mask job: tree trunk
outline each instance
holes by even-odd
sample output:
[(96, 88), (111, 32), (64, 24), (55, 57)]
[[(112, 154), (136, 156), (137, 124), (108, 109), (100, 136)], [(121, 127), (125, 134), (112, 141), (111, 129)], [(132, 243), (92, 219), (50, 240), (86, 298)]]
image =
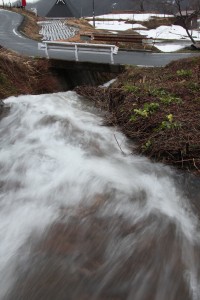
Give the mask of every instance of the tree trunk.
[(188, 36), (194, 45), (196, 44), (195, 40), (193, 39), (192, 35), (189, 31), (189, 27), (188, 22), (190, 19), (190, 15), (188, 13), (188, 8), (190, 7), (186, 7), (186, 14), (184, 15), (183, 16), (181, 4), (182, 0), (175, 0), (175, 4), (178, 10), (180, 17), (182, 23), (184, 28), (185, 29)]

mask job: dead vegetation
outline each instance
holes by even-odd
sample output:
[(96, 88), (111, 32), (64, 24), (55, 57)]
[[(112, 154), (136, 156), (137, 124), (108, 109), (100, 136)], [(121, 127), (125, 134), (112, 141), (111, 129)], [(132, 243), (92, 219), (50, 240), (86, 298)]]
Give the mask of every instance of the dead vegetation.
[(88, 23), (89, 22), (84, 19), (69, 18), (66, 20), (66, 24), (69, 26), (73, 26), (79, 28), (80, 31), (83, 32), (93, 32), (94, 30), (93, 26)]
[[(91, 34), (94, 32), (102, 32), (104, 31), (100, 30), (95, 29), (92, 25), (91, 26), (87, 20), (83, 19), (68, 18), (66, 21), (66, 23), (69, 27), (70, 26), (78, 28), (78, 31), (76, 35), (75, 36), (68, 39), (67, 40), (67, 41), (74, 42), (84, 43), (86, 41), (81, 38), (81, 35), (88, 34), (90, 35)], [(100, 43), (92, 40), (91, 40), (87, 40), (87, 42), (92, 43)]]
[(0, 54), (0, 99), (3, 99), (15, 95), (13, 96), (24, 94), (38, 94), (54, 92), (59, 91), (61, 87), (57, 79), (52, 74), (49, 70), (49, 64), (48, 60), (42, 59), (25, 58), (21, 56), (3, 49), (1, 49)]
[[(157, 17), (153, 17), (151, 18), (147, 21), (140, 22), (138, 22), (142, 25), (148, 28), (149, 29), (154, 29), (160, 26), (171, 26), (174, 22), (175, 19), (173, 17), (167, 18), (168, 17), (163, 18)], [(126, 22), (129, 23), (133, 23), (131, 22)]]
[(136, 151), (144, 154), (154, 160), (163, 162), (194, 173), (200, 175), (200, 122), (199, 118), (200, 112), (200, 58), (190, 58), (171, 63), (166, 68), (150, 68), (128, 67), (125, 73), (121, 75), (115, 83), (109, 88), (103, 88), (83, 87), (75, 89), (78, 93), (94, 101), (96, 106), (108, 112), (105, 122), (108, 125), (119, 126), (125, 134), (136, 142)]

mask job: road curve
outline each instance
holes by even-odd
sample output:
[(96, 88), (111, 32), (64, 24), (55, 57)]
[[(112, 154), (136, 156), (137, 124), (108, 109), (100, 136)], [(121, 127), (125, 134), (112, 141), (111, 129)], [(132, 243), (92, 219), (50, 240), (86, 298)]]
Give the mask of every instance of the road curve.
[[(14, 12), (9, 11), (0, 9), (0, 45), (8, 49), (18, 52), (18, 53), (26, 56), (41, 57), (45, 57), (45, 53), (44, 50), (38, 50), (38, 42), (37, 42), (26, 37), (19, 32), (18, 29), (24, 17)], [(177, 60), (183, 58), (200, 55), (196, 53), (158, 53), (130, 51), (119, 51), (117, 55), (114, 56), (114, 64), (127, 64), (141, 66), (164, 66), (173, 60)], [(109, 55), (102, 54), (93, 52), (91, 53), (83, 53), (79, 52), (79, 60), (82, 62), (89, 62), (110, 63), (110, 59)], [(63, 51), (65, 50), (50, 50), (49, 53), (50, 58), (53, 58), (65, 60), (75, 60), (74, 53), (68, 52)]]

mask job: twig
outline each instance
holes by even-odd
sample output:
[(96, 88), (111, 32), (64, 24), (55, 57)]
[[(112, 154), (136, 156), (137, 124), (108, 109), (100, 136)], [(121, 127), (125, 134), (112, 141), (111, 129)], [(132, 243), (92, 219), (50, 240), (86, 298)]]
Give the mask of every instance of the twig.
[(115, 134), (114, 133), (114, 137), (117, 143), (117, 144), (121, 151), (124, 156), (125, 154), (120, 145), (117, 139)]
[[(179, 163), (193, 161), (194, 163), (194, 158), (192, 159), (185, 159), (177, 161), (174, 161), (174, 163)], [(200, 160), (200, 159), (196, 159), (196, 160)]]
[(196, 168), (199, 173), (200, 171), (196, 165), (195, 160), (193, 157), (193, 164), (195, 168)]

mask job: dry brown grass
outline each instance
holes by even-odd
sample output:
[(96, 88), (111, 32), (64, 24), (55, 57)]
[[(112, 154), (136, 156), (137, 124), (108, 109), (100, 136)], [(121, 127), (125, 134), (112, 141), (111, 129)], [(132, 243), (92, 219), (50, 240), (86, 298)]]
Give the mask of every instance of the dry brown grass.
[[(77, 19), (71, 18), (73, 19), (68, 19), (66, 22), (67, 25), (72, 26), (79, 28), (79, 30), (77, 34), (75, 36), (65, 40), (65, 41), (72, 42), (84, 43), (86, 41), (81, 38), (81, 35), (87, 34), (98, 33), (106, 33), (109, 31), (107, 30), (100, 30), (96, 29), (91, 25), (89, 24), (87, 20), (83, 19)], [(118, 44), (119, 48), (123, 49), (136, 50), (144, 50), (144, 46), (142, 44), (136, 43), (131, 43), (119, 42)], [(101, 43), (102, 44), (110, 44), (111, 42), (102, 41), (98, 41), (90, 39), (91, 40), (87, 40), (87, 43), (97, 44)], [(152, 46), (146, 46), (145, 50), (152, 50)], [(124, 32), (127, 33), (133, 33), (133, 31), (132, 30), (128, 30)], [(119, 33), (122, 34), (121, 30)], [(134, 34), (137, 34), (135, 31)]]
[[(88, 21), (84, 19), (79, 19), (71, 18), (66, 20), (66, 24), (70, 26), (73, 26), (79, 29), (77, 34), (75, 36), (68, 39), (67, 40), (67, 41), (74, 42), (84, 43), (85, 41), (81, 39), (81, 35), (84, 34), (90, 34), (94, 32), (102, 32), (102, 30), (97, 30), (91, 25), (90, 25)], [(86, 42), (93, 43), (100, 43), (95, 41), (89, 40)]]
[(173, 24), (174, 22), (174, 18), (165, 18), (153, 17), (155, 18), (151, 18), (147, 21), (141, 22), (139, 23), (143, 25), (144, 26), (145, 26), (149, 29), (154, 29), (160, 26), (169, 26)]
[[(49, 64), (48, 60), (42, 59), (25, 58), (13, 52), (6, 50), (2, 48), (0, 51), (0, 99), (3, 99), (13, 95), (28, 94), (35, 94), (48, 93), (53, 92), (60, 91), (62, 88), (55, 76), (49, 71)], [(37, 17), (34, 13), (20, 8), (12, 8), (12, 11), (22, 14), (24, 17), (24, 21), (20, 27), (20, 31), (30, 38), (38, 40), (40, 39), (39, 30), (39, 26), (37, 25), (37, 21), (42, 19)]]
[(94, 30), (93, 26), (92, 26), (84, 19), (77, 19), (73, 18), (69, 18), (66, 20), (66, 24), (70, 26), (74, 26), (78, 28), (82, 32), (93, 32)]
[(49, 64), (48, 60), (43, 59), (39, 59), (25, 58), (12, 52), (8, 52), (7, 50), (1, 49), (0, 54), (0, 100), (14, 95), (16, 96), (22, 94), (37, 94), (55, 92), (61, 90), (61, 87), (57, 79), (52, 74), (49, 70)]
[[(119, 76), (118, 80), (111, 87), (103, 89), (97, 88), (82, 87), (76, 89), (80, 94), (94, 101), (97, 106), (109, 112), (106, 122), (106, 124), (119, 126), (124, 133), (130, 138), (134, 139), (137, 143), (137, 151), (146, 155), (158, 161), (162, 161), (180, 168), (186, 170), (196, 173), (200, 176), (200, 123), (199, 119), (200, 111), (200, 57), (186, 59), (174, 62), (163, 68), (149, 68), (129, 67), (125, 73)], [(150, 105), (155, 109), (149, 110)]]

